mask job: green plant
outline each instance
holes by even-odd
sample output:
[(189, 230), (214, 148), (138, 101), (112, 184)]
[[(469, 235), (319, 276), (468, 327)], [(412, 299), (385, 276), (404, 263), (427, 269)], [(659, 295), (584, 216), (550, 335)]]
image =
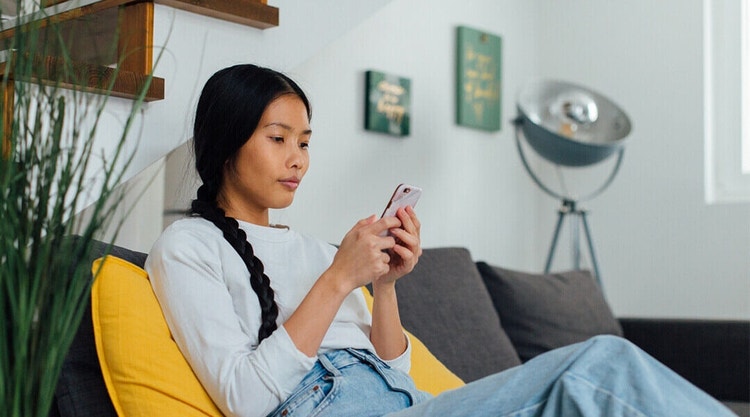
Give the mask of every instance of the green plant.
[[(11, 110), (0, 105), (0, 114), (12, 111), (12, 123), (3, 118), (0, 128), (3, 149), (0, 158), (0, 332), (0, 407), (4, 416), (43, 417), (49, 413), (57, 380), (66, 354), (80, 322), (90, 294), (90, 264), (80, 261), (92, 257), (93, 240), (113, 222), (117, 223), (114, 213), (122, 194), (117, 188), (133, 156), (126, 145), (132, 125), (138, 115), (148, 83), (136, 100), (113, 148), (106, 156), (97, 146), (97, 129), (113, 86), (111, 82), (102, 88), (102, 96), (86, 93), (74, 85), (63, 88), (60, 80), (75, 78), (76, 71), (60, 32), (52, 25), (43, 29), (17, 30), (10, 41), (6, 63), (2, 89), (14, 88), (14, 103)], [(47, 56), (51, 43), (56, 43), (57, 78), (43, 83), (33, 77), (45, 62), (37, 57)], [(94, 203), (85, 219), (75, 216), (91, 199)], [(19, 15), (24, 16), (23, 0), (16, 0)]]

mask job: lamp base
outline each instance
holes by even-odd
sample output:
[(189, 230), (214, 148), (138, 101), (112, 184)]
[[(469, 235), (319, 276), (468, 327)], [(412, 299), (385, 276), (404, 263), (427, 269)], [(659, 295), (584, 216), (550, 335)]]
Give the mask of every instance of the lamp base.
[(572, 223), (573, 243), (573, 257), (574, 269), (580, 269), (580, 243), (578, 227), (579, 221), (583, 224), (584, 232), (596, 281), (603, 293), (602, 282), (597, 260), (595, 254), (593, 242), (588, 224), (585, 210), (581, 210), (575, 200), (567, 199), (563, 199), (561, 206), (558, 211), (558, 219), (549, 251), (545, 267), (545, 273), (549, 273), (560, 233), (565, 217), (569, 215), (573, 215)]

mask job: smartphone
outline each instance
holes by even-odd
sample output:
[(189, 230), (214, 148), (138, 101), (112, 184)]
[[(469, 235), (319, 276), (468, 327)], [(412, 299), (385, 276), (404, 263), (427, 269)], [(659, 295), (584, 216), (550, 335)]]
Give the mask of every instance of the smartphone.
[[(396, 213), (399, 208), (408, 206), (415, 207), (422, 193), (422, 189), (418, 187), (402, 183), (397, 186), (381, 216), (381, 218), (390, 216), (391, 217), (395, 217)], [(387, 231), (380, 234), (383, 236), (387, 235)]]

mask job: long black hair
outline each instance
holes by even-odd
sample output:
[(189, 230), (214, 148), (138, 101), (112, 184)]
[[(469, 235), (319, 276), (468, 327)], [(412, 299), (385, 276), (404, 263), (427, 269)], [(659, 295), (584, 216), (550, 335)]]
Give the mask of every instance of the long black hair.
[(197, 107), (194, 125), (193, 142), (196, 168), (202, 183), (197, 192), (197, 198), (192, 201), (191, 214), (209, 220), (221, 230), (225, 238), (241, 257), (250, 273), (250, 283), (260, 302), (262, 323), (258, 331), (258, 343), (269, 336), (277, 329), (276, 322), (278, 311), (269, 277), (265, 274), (262, 262), (256, 257), (244, 231), (240, 229), (237, 220), (226, 215), (218, 203), (219, 193), (223, 184), (225, 163), (234, 164), (238, 152), (251, 136), (257, 127), (263, 113), (269, 104), (282, 95), (293, 94), (300, 98), (306, 107), (309, 120), (311, 113), (309, 101), (299, 86), (286, 75), (270, 69), (247, 64), (225, 68), (212, 75), (203, 88)]

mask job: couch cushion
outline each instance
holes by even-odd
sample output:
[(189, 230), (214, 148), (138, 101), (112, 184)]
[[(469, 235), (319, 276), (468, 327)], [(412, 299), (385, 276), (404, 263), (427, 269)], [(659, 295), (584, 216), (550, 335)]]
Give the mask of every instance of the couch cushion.
[(149, 282), (146, 271), (117, 257), (110, 256), (101, 261), (96, 261), (92, 267), (93, 271), (102, 268), (92, 288), (91, 305), (96, 346), (100, 364), (109, 395), (119, 415), (138, 417), (157, 416), (212, 416), (221, 417), (221, 413), (205, 391), (172, 338), (158, 302)]
[[(82, 319), (71, 346), (64, 361), (55, 391), (55, 405), (53, 405), (53, 414), (62, 417), (116, 417), (117, 415), (107, 393), (96, 353), (90, 306), (87, 306)], [(95, 259), (107, 253), (114, 255), (140, 266), (144, 264), (147, 254), (115, 246), (109, 247), (105, 243), (94, 241), (90, 259), (81, 260), (89, 265)]]
[(588, 271), (572, 271), (550, 274), (533, 274), (510, 270), (478, 262), (477, 266), (496, 308), (505, 329), (517, 351), (521, 360), (526, 361), (549, 350), (585, 340), (598, 334), (610, 334), (622, 336), (622, 330), (619, 323), (614, 317), (598, 286)]
[(508, 337), (503, 330), (489, 295), (468, 250), (464, 248), (425, 249), (415, 269), (397, 282), (398, 302), (403, 326), (421, 340), (437, 358), (464, 381), (469, 382), (490, 374), (518, 365), (520, 361)]

